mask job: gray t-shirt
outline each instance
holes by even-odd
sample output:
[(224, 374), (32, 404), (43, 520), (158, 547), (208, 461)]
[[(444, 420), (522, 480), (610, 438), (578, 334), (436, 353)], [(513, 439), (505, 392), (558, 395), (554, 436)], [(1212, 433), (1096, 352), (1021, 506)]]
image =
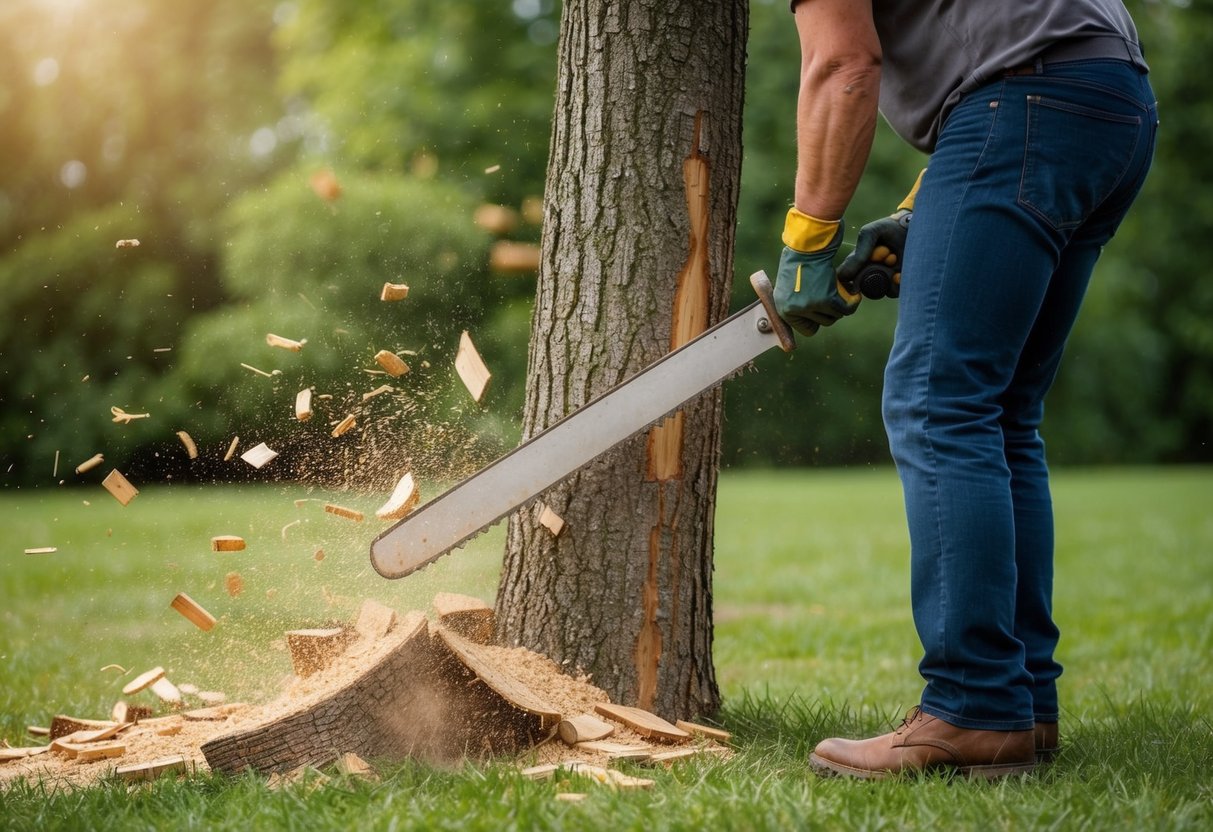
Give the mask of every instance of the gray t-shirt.
[(883, 54), (880, 110), (895, 131), (914, 147), (928, 153), (933, 150), (944, 118), (964, 94), (1000, 76), (1005, 70), (1030, 63), (1049, 47), (1063, 42), (1106, 37), (1124, 44), (1125, 57), (1144, 68), (1136, 28), (1121, 0), (873, 0), (873, 15)]

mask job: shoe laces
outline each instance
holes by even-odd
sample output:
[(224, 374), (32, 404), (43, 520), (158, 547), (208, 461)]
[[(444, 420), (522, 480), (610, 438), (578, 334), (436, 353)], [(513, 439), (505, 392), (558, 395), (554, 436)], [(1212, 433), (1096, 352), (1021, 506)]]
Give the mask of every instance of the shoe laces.
[(917, 705), (909, 710), (903, 719), (899, 727), (895, 729), (894, 733), (899, 735), (907, 729), (911, 724), (917, 720), (921, 713), (921, 707)]

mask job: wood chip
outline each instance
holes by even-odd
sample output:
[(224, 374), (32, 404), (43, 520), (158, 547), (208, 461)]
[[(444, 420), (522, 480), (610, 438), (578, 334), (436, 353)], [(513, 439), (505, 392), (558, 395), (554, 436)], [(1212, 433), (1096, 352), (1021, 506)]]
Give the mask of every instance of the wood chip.
[(626, 725), (644, 737), (678, 741), (689, 739), (692, 735), (650, 712), (638, 708), (608, 703), (595, 704), (595, 711), (601, 715)]
[(385, 393), (392, 392), (395, 388), (390, 385), (384, 384), (375, 389), (362, 394), (362, 399), (364, 402), (370, 399)]
[(230, 443), (228, 448), (223, 458), (225, 462), (229, 461), (234, 457), (239, 441), (239, 436), (234, 436)]
[(40, 754), (45, 753), (51, 750), (51, 746), (45, 745), (43, 746), (21, 747), (0, 747), (0, 762), (22, 759)]
[(355, 631), (364, 638), (377, 641), (387, 635), (395, 625), (397, 618), (395, 610), (371, 599), (365, 599), (361, 606), (355, 622)]
[(559, 536), (565, 525), (565, 521), (548, 506), (544, 505), (539, 518), (540, 524), (547, 528), (554, 537)]
[(226, 703), (182, 712), (182, 717), (189, 721), (223, 721), (233, 714), (249, 707), (246, 703)]
[(126, 743), (109, 743), (84, 746), (79, 746), (74, 756), (77, 761), (86, 762), (94, 760), (114, 758), (122, 756), (126, 753)]
[(49, 736), (50, 732), (49, 727), (43, 726), (28, 725), (26, 730), (29, 735), (37, 737)]
[(490, 268), (495, 271), (506, 273), (520, 274), (536, 272), (539, 268), (541, 261), (541, 251), (538, 244), (500, 240), (493, 244), (490, 250)]
[(722, 729), (701, 725), (696, 723), (683, 720), (676, 720), (675, 726), (694, 735), (711, 739), (721, 742), (729, 742), (731, 739), (731, 733)]
[(209, 631), (213, 629), (216, 623), (216, 618), (185, 593), (178, 593), (170, 603), (170, 606), (203, 631)]
[(364, 518), (363, 513), (353, 509), (347, 508), (333, 504), (326, 503), (324, 506), (324, 511), (340, 517), (358, 522), (362, 522)]
[(615, 730), (614, 726), (590, 714), (582, 714), (562, 719), (558, 727), (559, 737), (569, 746), (590, 741), (601, 740), (613, 734)]
[(313, 392), (311, 388), (306, 388), (297, 392), (295, 403), (295, 413), (297, 420), (302, 422), (310, 420), (313, 416), (312, 405), (312, 394)]
[(35, 547), (33, 548), (28, 548), (24, 549), (24, 554), (29, 555), (35, 555), (52, 554), (57, 552), (57, 547)]
[(648, 759), (647, 763), (669, 766), (676, 762), (694, 758), (718, 754), (726, 754), (730, 752), (727, 748), (716, 746), (697, 746), (695, 747), (681, 748), (654, 754)]
[(121, 239), (116, 241), (115, 248), (135, 248), (140, 246), (140, 241), (137, 239)]
[(280, 371), (274, 371), (274, 373), (264, 371), (256, 367), (243, 362), (241, 362), (240, 366), (254, 373), (267, 378), (273, 378), (274, 374)]
[(385, 350), (381, 350), (375, 354), (374, 359), (387, 374), (394, 377), (399, 377), (408, 373), (409, 369), (408, 365), (395, 353)]
[(103, 454), (98, 453), (76, 466), (75, 471), (76, 474), (82, 474), (100, 465), (104, 460)]
[(486, 203), (477, 207), (473, 214), (473, 223), (491, 234), (502, 235), (507, 234), (512, 231), (518, 226), (520, 217), (517, 211), (507, 206)]
[(267, 446), (263, 441), (241, 455), (241, 459), (257, 469), (260, 469), (274, 459), (278, 454)]
[(436, 594), (432, 602), (439, 621), (443, 626), (457, 633), (470, 641), (481, 644), (487, 644), (492, 641), (495, 625), (495, 617), (493, 609), (480, 599), (471, 596), (445, 592)]
[(139, 493), (138, 489), (134, 487), (118, 469), (113, 469), (102, 482), (102, 486), (124, 506), (128, 505)]
[(532, 225), (542, 225), (544, 218), (544, 206), (542, 197), (536, 196), (528, 196), (523, 199), (521, 206), (521, 214), (524, 221)]
[(111, 710), (111, 718), (114, 722), (121, 723), (136, 723), (152, 716), (152, 709), (142, 706), (132, 705), (122, 700), (118, 700)]
[(152, 684), (150, 690), (165, 703), (174, 706), (182, 704), (183, 700), (182, 696), (178, 688), (170, 681), (166, 677), (162, 677)]
[(266, 342), (269, 346), (283, 349), (295, 352), (301, 352), (307, 340), (295, 340), (282, 337), (272, 333), (267, 333), (265, 338)]
[(158, 666), (141, 674), (126, 684), (122, 689), (123, 695), (129, 696), (139, 692), (149, 687), (155, 682), (166, 675), (163, 667)]
[(461, 333), (458, 351), (455, 360), (455, 368), (460, 378), (475, 401), (479, 403), (482, 399), (492, 375), (478, 353), (466, 329)]
[(361, 757), (351, 752), (347, 752), (338, 757), (336, 764), (336, 769), (346, 776), (352, 776), (370, 780), (378, 780), (378, 775)]
[(287, 531), (294, 526), (301, 525), (302, 521), (297, 519), (286, 524), (281, 528), (280, 533), (281, 538), (285, 543), (287, 540)]
[(155, 760), (150, 762), (117, 767), (114, 775), (125, 780), (152, 780), (164, 774), (186, 771), (187, 762), (184, 756), (176, 755)]
[(233, 535), (218, 535), (211, 538), (211, 547), (212, 551), (217, 552), (241, 551), (246, 548), (246, 541), (241, 537)]
[(196, 695), (199, 700), (208, 705), (215, 705), (220, 704), (226, 701), (226, 693), (215, 691), (201, 691)]
[(632, 761), (646, 761), (654, 754), (652, 746), (603, 741), (588, 741), (578, 743), (573, 746), (575, 750), (584, 751), (594, 751), (605, 754), (612, 759)]
[(195, 443), (191, 436), (185, 431), (177, 431), (176, 434), (186, 449), (189, 459), (196, 459), (198, 456), (198, 451)]
[(420, 493), (411, 473), (406, 473), (399, 480), (388, 500), (376, 510), (376, 516), (383, 520), (396, 520), (403, 519), (418, 503), (420, 499)]
[(117, 724), (108, 720), (97, 720), (74, 717), (63, 715), (56, 715), (51, 722), (49, 735), (52, 740), (66, 737), (80, 731), (96, 730), (113, 727)]
[(385, 282), (381, 291), (380, 300), (385, 302), (389, 302), (403, 300), (407, 298), (409, 291), (408, 285)]
[(224, 580), (225, 588), (230, 597), (236, 598), (243, 592), (244, 586), (244, 581), (242, 577), (238, 572), (234, 571), (227, 573)]
[(190, 696), (195, 696), (198, 694), (199, 690), (197, 686), (191, 683), (182, 683), (178, 685), (179, 690), (184, 694)]
[(158, 726), (153, 729), (153, 733), (158, 736), (174, 736), (180, 734), (184, 727), (184, 722), (173, 722), (175, 723), (166, 724)]
[(553, 798), (558, 801), (565, 802), (574, 803), (583, 801), (588, 796), (586, 793), (570, 792), (559, 792)]
[(356, 418), (353, 414), (349, 414), (342, 419), (333, 429), (331, 434), (334, 438), (339, 437), (348, 431), (356, 425)]

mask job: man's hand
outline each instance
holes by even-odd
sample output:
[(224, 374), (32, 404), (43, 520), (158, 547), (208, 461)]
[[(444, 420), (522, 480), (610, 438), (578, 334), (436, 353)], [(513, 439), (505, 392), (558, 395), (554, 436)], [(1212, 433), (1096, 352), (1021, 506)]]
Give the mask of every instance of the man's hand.
[(806, 336), (814, 335), (820, 326), (829, 326), (842, 317), (853, 314), (862, 297), (848, 291), (837, 279), (832, 265), (843, 236), (843, 221), (822, 221), (792, 208), (788, 213), (783, 236), (784, 247), (779, 264), (774, 292), (774, 302), (781, 317), (795, 330)]
[[(894, 297), (899, 295), (901, 268), (911, 211), (907, 209), (901, 209), (891, 216), (874, 221), (861, 227), (853, 250), (844, 260), (837, 270), (837, 277), (840, 282), (869, 298)], [(860, 285), (859, 276), (872, 262), (892, 268), (891, 285), (872, 287)]]

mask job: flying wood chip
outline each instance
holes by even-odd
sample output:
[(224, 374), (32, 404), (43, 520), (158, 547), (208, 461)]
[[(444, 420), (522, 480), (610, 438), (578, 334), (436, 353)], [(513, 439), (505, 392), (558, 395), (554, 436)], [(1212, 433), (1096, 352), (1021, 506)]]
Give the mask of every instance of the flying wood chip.
[(185, 593), (178, 593), (169, 605), (192, 623), (204, 631), (209, 631), (213, 629), (216, 623), (216, 618)]
[(455, 367), (459, 376), (476, 402), (480, 402), (491, 378), (491, 374), (476, 349), (469, 334), (466, 330), (461, 333), (459, 346), (455, 361)]
[(377, 517), (384, 520), (399, 520), (408, 514), (419, 502), (420, 494), (411, 473), (405, 473), (398, 482), (393, 492), (389, 498), (376, 512)]
[(254, 468), (259, 469), (274, 459), (278, 454), (267, 446), (263, 441), (241, 455), (241, 459), (254, 467)]
[(126, 684), (122, 689), (122, 693), (128, 696), (141, 691), (150, 686), (165, 675), (165, 671), (163, 667), (158, 666), (141, 674)]
[(312, 392), (311, 388), (306, 388), (297, 392), (295, 403), (295, 414), (298, 421), (308, 421), (313, 416), (312, 405)]
[(295, 352), (301, 352), (307, 340), (295, 340), (279, 336), (272, 333), (268, 333), (265, 337), (266, 343), (270, 346), (284, 349)]
[(102, 482), (102, 486), (123, 505), (127, 505), (138, 495), (139, 491), (117, 469), (113, 469)]
[(362, 522), (364, 518), (363, 513), (356, 510), (347, 508), (333, 504), (324, 504), (324, 511), (356, 522)]
[(385, 302), (389, 302), (403, 300), (408, 297), (409, 287), (405, 284), (394, 284), (389, 282), (385, 282), (381, 291), (380, 300)]
[(245, 540), (241, 537), (234, 535), (218, 535), (211, 538), (211, 545), (212, 551), (218, 552), (233, 551), (243, 551), (246, 547)]
[(176, 434), (186, 449), (189, 459), (196, 459), (198, 456), (198, 451), (195, 443), (191, 436), (185, 431), (177, 431)]
[(398, 377), (408, 373), (410, 368), (399, 356), (392, 352), (385, 350), (381, 350), (375, 354), (374, 359), (387, 374), (394, 377)]
[(104, 460), (103, 454), (98, 453), (76, 466), (75, 473), (80, 474), (84, 473), (100, 465)]

